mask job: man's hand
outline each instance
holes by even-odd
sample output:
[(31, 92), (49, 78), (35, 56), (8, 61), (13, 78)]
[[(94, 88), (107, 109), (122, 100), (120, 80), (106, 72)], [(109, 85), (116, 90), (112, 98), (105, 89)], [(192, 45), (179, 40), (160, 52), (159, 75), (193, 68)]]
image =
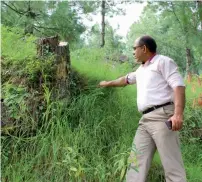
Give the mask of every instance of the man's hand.
[(183, 115), (181, 114), (174, 114), (169, 120), (173, 121), (172, 122), (172, 129), (173, 131), (177, 131), (181, 129), (183, 124)]
[(183, 86), (178, 86), (174, 88), (174, 97), (175, 109), (174, 114), (170, 119), (172, 122), (172, 129), (173, 131), (177, 131), (181, 129), (182, 128), (183, 120), (183, 113), (185, 105), (185, 87)]

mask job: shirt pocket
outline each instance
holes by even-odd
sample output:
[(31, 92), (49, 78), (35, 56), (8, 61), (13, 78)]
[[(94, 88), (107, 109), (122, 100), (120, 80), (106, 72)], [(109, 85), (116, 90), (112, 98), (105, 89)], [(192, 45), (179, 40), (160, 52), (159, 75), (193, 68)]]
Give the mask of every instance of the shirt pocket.
[(161, 74), (160, 70), (156, 67), (152, 67), (154, 68), (150, 68), (150, 71), (151, 73), (161, 75)]
[(155, 89), (158, 88), (159, 82), (161, 82), (161, 78), (162, 80), (161, 76), (157, 70), (151, 69), (153, 70), (149, 69), (147, 73), (146, 72), (144, 76), (145, 80), (147, 89), (148, 88), (154, 89), (155, 87)]

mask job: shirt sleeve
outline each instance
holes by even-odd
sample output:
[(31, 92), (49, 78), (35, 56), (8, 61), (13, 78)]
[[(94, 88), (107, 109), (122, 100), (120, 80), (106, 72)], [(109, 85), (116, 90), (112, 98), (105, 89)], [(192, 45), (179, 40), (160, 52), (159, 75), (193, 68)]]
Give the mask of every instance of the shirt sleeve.
[(131, 84), (135, 84), (136, 82), (136, 72), (132, 72), (126, 75), (126, 83)]
[(180, 73), (179, 73), (177, 64), (171, 59), (165, 59), (160, 61), (160, 69), (162, 73), (163, 76), (171, 88), (173, 88), (173, 89), (178, 86), (185, 86), (183, 79)]

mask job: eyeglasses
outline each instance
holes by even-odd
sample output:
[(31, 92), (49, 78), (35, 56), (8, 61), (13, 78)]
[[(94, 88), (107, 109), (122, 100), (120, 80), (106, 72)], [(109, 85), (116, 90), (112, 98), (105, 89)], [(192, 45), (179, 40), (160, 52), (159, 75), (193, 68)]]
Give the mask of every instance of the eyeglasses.
[(134, 46), (133, 49), (135, 50), (139, 47), (141, 47), (145, 45), (141, 45), (139, 46)]

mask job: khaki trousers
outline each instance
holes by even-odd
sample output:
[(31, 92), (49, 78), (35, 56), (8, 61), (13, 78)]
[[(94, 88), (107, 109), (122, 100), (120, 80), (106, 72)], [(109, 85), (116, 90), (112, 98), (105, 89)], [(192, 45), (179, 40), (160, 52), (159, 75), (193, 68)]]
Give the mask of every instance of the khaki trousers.
[[(132, 151), (128, 161), (133, 161), (127, 172), (126, 177), (126, 182), (145, 182), (151, 163), (153, 157), (156, 150), (158, 150), (165, 174), (166, 182), (186, 182), (186, 176), (181, 155), (180, 148), (179, 137), (179, 133), (176, 131), (169, 130), (164, 122), (167, 120), (173, 115), (174, 111), (174, 105), (169, 105), (157, 109), (149, 113), (143, 115), (139, 122), (139, 125), (134, 139), (133, 144), (136, 148), (137, 151), (136, 155), (132, 149)], [(138, 172), (132, 168), (138, 168)], [(136, 162), (134, 162), (134, 157), (136, 158)]]

